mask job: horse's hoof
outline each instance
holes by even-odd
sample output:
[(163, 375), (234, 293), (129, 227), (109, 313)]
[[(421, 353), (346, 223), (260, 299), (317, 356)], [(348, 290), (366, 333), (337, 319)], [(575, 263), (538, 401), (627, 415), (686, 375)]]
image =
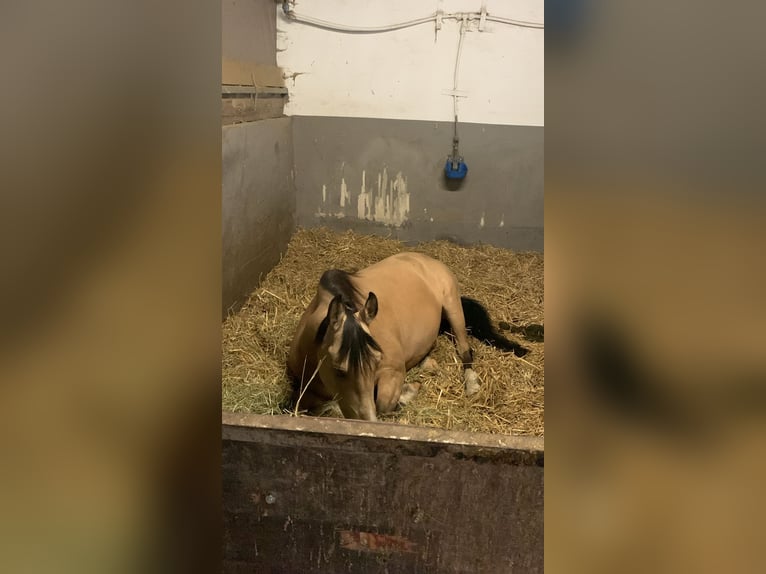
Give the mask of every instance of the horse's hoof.
[(420, 383), (406, 383), (403, 387), (398, 403), (402, 406), (406, 406), (410, 401), (414, 399), (418, 392), (420, 388)]
[(467, 369), (464, 374), (465, 392), (466, 396), (471, 396), (477, 393), (480, 388), (481, 382), (477, 374), (471, 369)]
[(420, 364), (421, 369), (428, 371), (436, 371), (438, 368), (438, 363), (434, 359), (430, 357), (426, 357)]

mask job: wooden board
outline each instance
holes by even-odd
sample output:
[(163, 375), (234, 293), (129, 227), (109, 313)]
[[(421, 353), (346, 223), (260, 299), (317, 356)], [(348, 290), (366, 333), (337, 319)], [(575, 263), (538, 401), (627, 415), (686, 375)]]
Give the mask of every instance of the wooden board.
[(295, 573), (343, 572), (348, 573), (464, 573), (543, 572), (543, 440), (537, 438), (493, 436), (389, 424), (301, 417), (224, 414), (223, 421), (224, 572)]
[(225, 93), (222, 97), (222, 124), (225, 125), (279, 117), (283, 115), (286, 96), (274, 93), (276, 88), (284, 90), (285, 83), (280, 67), (233, 60), (222, 59), (222, 86), (241, 86), (248, 87), (252, 94), (245, 94), (234, 96)]
[(221, 113), (222, 121), (222, 125), (226, 125), (272, 118), (282, 117), (284, 110), (284, 98), (275, 97), (271, 98), (252, 98), (244, 97), (242, 98), (228, 98), (222, 99), (222, 109)]
[(222, 85), (253, 85), (273, 87), (284, 87), (285, 84), (281, 67), (227, 59), (222, 59)]

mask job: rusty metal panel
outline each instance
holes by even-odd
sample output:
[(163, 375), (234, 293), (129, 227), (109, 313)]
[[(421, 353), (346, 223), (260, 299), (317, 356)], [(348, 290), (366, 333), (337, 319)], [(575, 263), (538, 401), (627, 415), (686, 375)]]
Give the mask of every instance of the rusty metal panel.
[(543, 572), (543, 439), (462, 433), (382, 423), (323, 419), (223, 414), (224, 571), (270, 573), (464, 573)]

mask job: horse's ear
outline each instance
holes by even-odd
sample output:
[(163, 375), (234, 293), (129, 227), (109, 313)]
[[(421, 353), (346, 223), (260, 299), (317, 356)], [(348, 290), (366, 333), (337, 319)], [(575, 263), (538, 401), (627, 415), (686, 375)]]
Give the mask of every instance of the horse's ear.
[(341, 320), (345, 312), (345, 307), (343, 303), (341, 295), (336, 295), (331, 302), (328, 308), (327, 318), (332, 329), (337, 329), (340, 325)]
[(360, 317), (364, 322), (368, 324), (374, 319), (377, 314), (378, 310), (378, 301), (376, 295), (372, 292), (370, 292), (361, 313), (360, 312)]

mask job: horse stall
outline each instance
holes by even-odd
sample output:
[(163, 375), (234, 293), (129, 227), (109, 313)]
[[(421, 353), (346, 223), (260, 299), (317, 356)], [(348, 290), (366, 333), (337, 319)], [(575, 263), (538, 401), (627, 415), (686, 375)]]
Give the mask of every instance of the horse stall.
[[(385, 4), (328, 0), (321, 3), (223, 0), (222, 130), (223, 296), (223, 464), (224, 572), (272, 573), (539, 572), (543, 570), (544, 376), (543, 303), (543, 72), (542, 1), (512, 9), (503, 3), (462, 0), (430, 6), (397, 0)], [(529, 352), (521, 358), (472, 340), (475, 368), (483, 384), (475, 397), (464, 396), (460, 360), (451, 337), (440, 335), (432, 352), (435, 367), (415, 367), (406, 376), (422, 388), (414, 401), (375, 422), (345, 419), (331, 403), (324, 416), (307, 416), (288, 402), (290, 390), (285, 365), (292, 336), (324, 270), (338, 268), (353, 271), (401, 251), (417, 251), (444, 262), (456, 276), (462, 293), (483, 303), (500, 333)]]

